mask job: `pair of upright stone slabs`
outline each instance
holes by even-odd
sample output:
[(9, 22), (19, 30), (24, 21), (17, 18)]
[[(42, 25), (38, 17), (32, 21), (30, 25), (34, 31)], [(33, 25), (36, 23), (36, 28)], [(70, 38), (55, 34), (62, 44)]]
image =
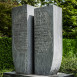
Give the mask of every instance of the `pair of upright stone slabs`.
[(51, 5), (39, 8), (36, 8), (32, 6), (28, 5), (25, 5), (21, 6), (13, 8), (12, 13), (12, 36), (13, 34), (12, 39), (12, 47), (13, 59), (15, 67), (17, 73), (26, 74), (34, 74), (32, 73), (39, 75), (49, 75), (56, 74), (58, 71), (60, 67), (62, 58), (62, 10), (61, 8), (54, 5)]

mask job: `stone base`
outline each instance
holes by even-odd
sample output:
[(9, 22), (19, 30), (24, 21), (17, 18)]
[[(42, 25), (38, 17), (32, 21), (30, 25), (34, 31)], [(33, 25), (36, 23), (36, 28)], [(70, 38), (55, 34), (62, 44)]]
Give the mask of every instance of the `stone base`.
[(7, 73), (3, 73), (3, 77), (73, 77), (75, 76), (71, 74), (59, 73), (56, 75), (42, 76), (44, 75), (28, 75), (22, 74), (18, 74), (15, 72), (5, 72)]

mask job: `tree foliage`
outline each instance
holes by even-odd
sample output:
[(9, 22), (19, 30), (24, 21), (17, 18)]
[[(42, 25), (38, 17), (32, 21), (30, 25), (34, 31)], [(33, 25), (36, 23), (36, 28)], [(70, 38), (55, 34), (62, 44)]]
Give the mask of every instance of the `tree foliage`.
[(33, 6), (37, 6), (39, 2), (39, 0), (35, 1), (37, 0), (21, 0), (21, 4), (23, 5), (24, 4), (28, 4)]
[(14, 4), (16, 3), (7, 2), (9, 3), (5, 2), (0, 2), (0, 36), (6, 36), (11, 37), (12, 33), (11, 31), (12, 31), (11, 27), (12, 29), (12, 24), (11, 19), (12, 21), (11, 16), (11, 11), (12, 7), (18, 6)]
[(64, 0), (66, 1), (62, 1), (58, 3), (58, 6), (62, 7), (63, 11), (63, 27), (64, 37), (69, 38), (77, 38), (76, 34), (77, 36), (77, 1), (75, 0)]

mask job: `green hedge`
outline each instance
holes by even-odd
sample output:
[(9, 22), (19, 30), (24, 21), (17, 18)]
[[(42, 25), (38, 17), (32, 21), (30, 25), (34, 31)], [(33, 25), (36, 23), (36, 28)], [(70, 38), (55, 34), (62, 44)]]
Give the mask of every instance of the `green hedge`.
[(12, 54), (11, 50), (12, 52), (12, 41), (11, 40), (13, 39), (9, 38), (3, 37), (5, 38), (0, 38), (0, 70), (3, 69), (9, 68), (7, 69), (12, 68), (14, 68), (13, 63)]
[(77, 39), (63, 39), (63, 56), (67, 58), (68, 57), (77, 57)]
[(60, 71), (66, 73), (71, 73), (75, 75), (75, 77), (77, 77), (77, 39), (63, 39), (63, 56), (61, 66)]
[(74, 74), (75, 77), (77, 77), (77, 58), (67, 58), (63, 57), (62, 60), (61, 67), (60, 68), (60, 72), (66, 73), (70, 74), (68, 73)]

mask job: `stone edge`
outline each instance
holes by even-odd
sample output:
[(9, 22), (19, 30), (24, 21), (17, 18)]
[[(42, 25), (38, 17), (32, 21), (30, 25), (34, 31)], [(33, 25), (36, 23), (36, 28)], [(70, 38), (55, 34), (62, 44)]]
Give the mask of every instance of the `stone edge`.
[(31, 75), (22, 74), (18, 74), (15, 72), (5, 72), (4, 74), (3, 72), (3, 77), (74, 77), (74, 75), (72, 74), (58, 73), (57, 75), (51, 75), (47, 76), (41, 75), (33, 75), (35, 74)]

